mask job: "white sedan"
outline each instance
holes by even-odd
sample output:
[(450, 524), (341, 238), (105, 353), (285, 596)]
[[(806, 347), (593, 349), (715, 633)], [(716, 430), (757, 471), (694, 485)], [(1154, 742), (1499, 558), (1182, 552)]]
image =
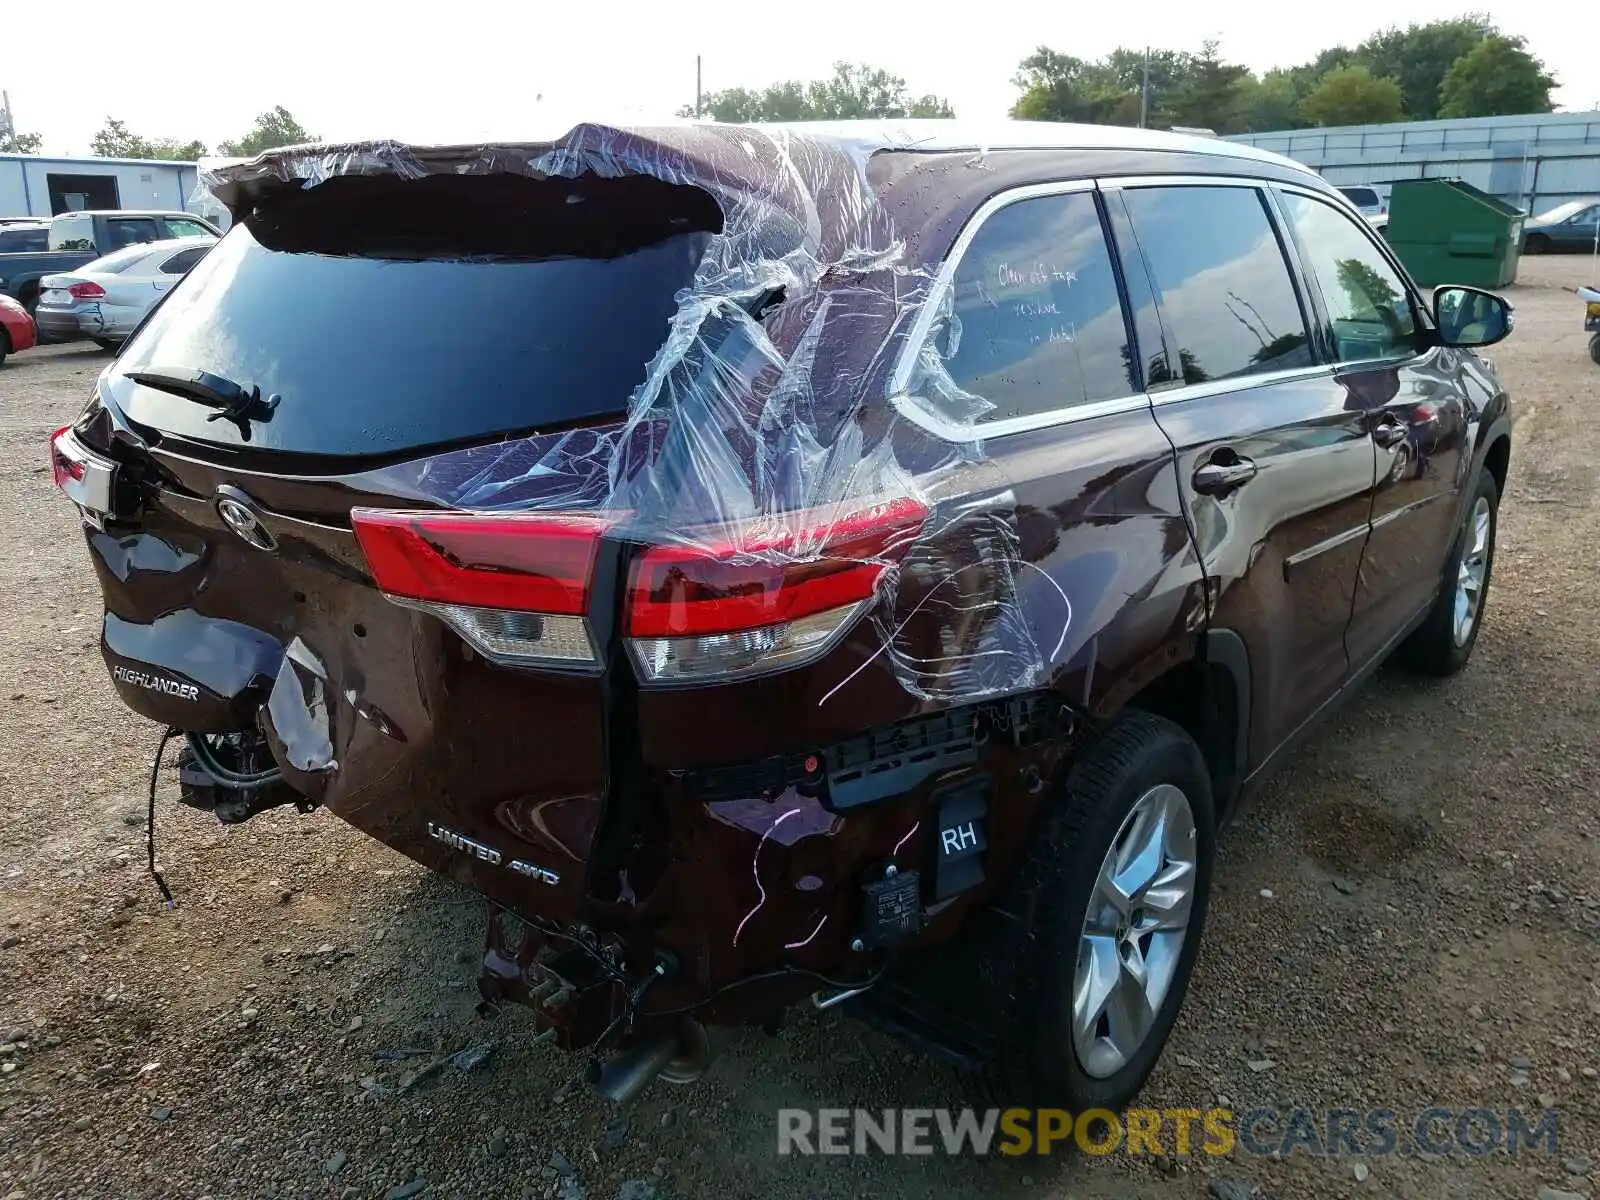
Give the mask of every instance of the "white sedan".
[(176, 284), (216, 243), (217, 238), (207, 235), (155, 241), (132, 245), (95, 260), (72, 272), (43, 277), (35, 317), (41, 341), (55, 342), (89, 338), (108, 350), (126, 339), (163, 294)]

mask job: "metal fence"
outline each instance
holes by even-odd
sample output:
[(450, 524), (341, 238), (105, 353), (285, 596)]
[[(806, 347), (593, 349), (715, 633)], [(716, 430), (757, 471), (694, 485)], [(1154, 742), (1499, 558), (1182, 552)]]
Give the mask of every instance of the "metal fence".
[(1600, 111), (1356, 126), (1237, 135), (1229, 138), (1296, 159), (1314, 168), (1335, 184), (1387, 184), (1408, 178), (1457, 178), (1536, 213), (1568, 199), (1600, 195)]

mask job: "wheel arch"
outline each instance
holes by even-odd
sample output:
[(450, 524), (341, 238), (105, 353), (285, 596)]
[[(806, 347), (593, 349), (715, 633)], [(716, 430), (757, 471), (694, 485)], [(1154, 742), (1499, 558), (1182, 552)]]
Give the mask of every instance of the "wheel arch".
[(1508, 476), (1511, 445), (1509, 422), (1503, 419), (1496, 423), (1480, 437), (1482, 469), (1487, 470), (1494, 478), (1500, 495), (1504, 495)]
[(1225, 821), (1233, 810), (1248, 771), (1248, 752), (1252, 701), (1248, 649), (1239, 634), (1229, 629), (1212, 629), (1198, 636), (1195, 654), (1146, 682), (1123, 706), (1159, 715), (1181, 726), (1199, 746), (1210, 770), (1218, 822)]

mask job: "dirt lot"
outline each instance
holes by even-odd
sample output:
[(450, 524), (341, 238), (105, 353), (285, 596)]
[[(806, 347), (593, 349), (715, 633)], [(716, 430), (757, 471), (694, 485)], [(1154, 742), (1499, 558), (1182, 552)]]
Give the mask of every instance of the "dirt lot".
[[(1320, 1159), (1063, 1157), (1019, 1165), (933, 1158), (778, 1158), (775, 1109), (959, 1104), (962, 1081), (895, 1043), (827, 1015), (803, 1014), (781, 1035), (733, 1034), (706, 1080), (684, 1089), (657, 1084), (618, 1118), (573, 1082), (580, 1063), (536, 1045), (519, 1013), (484, 1022), (472, 1013), (480, 904), (327, 816), (274, 812), (230, 831), (160, 795), (161, 856), (180, 906), (166, 912), (143, 871), (145, 787), (157, 731), (115, 702), (97, 652), (98, 598), (69, 506), (52, 493), (43, 437), (77, 411), (104, 357), (71, 347), (26, 353), (0, 369), (0, 500), (8, 551), (0, 560), (7, 614), (0, 651), (0, 1043), (0, 1197), (591, 1197), (1040, 1196), (1069, 1197), (1336, 1196), (1528, 1198), (1592, 1192), (1586, 1159), (1600, 1157), (1600, 620), (1600, 370), (1589, 361), (1571, 286), (1585, 278), (1586, 261), (1536, 258), (1513, 294), (1519, 329), (1494, 355), (1517, 399), (1516, 445), (1487, 623), (1470, 670), (1442, 686), (1386, 670), (1286, 770), (1226, 837), (1206, 943), (1184, 1014), (1146, 1097), (1156, 1107), (1389, 1107), (1408, 1117), (1432, 1105), (1558, 1112), (1558, 1154)], [(490, 1041), (494, 1056), (470, 1074), (448, 1067), (400, 1092), (405, 1073), (443, 1051)], [(405, 1047), (429, 1055), (395, 1062), (379, 1055)]]

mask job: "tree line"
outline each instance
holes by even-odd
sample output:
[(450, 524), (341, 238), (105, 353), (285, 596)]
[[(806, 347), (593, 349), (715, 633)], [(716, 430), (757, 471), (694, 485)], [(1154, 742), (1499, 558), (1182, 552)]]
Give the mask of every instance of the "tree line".
[(721, 122), (794, 121), (859, 119), (948, 118), (955, 114), (946, 101), (934, 95), (911, 96), (905, 80), (879, 68), (841, 61), (835, 64), (831, 77), (811, 81), (787, 80), (756, 90), (735, 87), (710, 93), (700, 99), (700, 109), (688, 105), (678, 111), (679, 117), (702, 117)]
[[(193, 161), (209, 153), (207, 143), (198, 139), (186, 141), (175, 138), (146, 136), (130, 130), (124, 121), (107, 116), (104, 124), (91, 140), (92, 155), (99, 157), (179, 161)], [(251, 157), (268, 149), (318, 140), (317, 135), (308, 132), (283, 105), (257, 116), (251, 128), (237, 139), (220, 143), (217, 148), (218, 155), (232, 157)], [(0, 128), (0, 150), (9, 149), (14, 141), (17, 153), (36, 154), (41, 152), (43, 138), (37, 133), (16, 133)], [(0, 111), (0, 126), (4, 123), (4, 114)]]
[[(1222, 134), (1338, 125), (1549, 112), (1555, 80), (1521, 38), (1503, 35), (1486, 14), (1469, 15), (1385, 30), (1352, 47), (1334, 45), (1303, 65), (1257, 73), (1221, 58), (1217, 42), (1206, 42), (1198, 52), (1151, 49), (1135, 48), (1119, 48), (1101, 59), (1088, 60), (1042, 46), (1022, 61), (1013, 82), (1021, 94), (1010, 111), (1018, 119), (1133, 125), (1201, 127)], [(952, 116), (950, 104), (936, 95), (912, 96), (905, 79), (869, 65), (839, 62), (826, 80), (785, 80), (760, 89), (732, 88), (711, 93), (678, 114), (732, 122)]]
[[(1351, 47), (1334, 45), (1302, 65), (1257, 73), (1221, 57), (1218, 43), (1208, 40), (1198, 52), (1123, 47), (1093, 61), (1042, 46), (1022, 61), (1013, 82), (1021, 94), (1009, 111), (1018, 119), (1133, 125), (1200, 127), (1221, 134), (1372, 123), (1550, 112), (1555, 81), (1522, 38), (1504, 35), (1484, 13), (1384, 30)], [(824, 79), (779, 81), (757, 89), (737, 87), (711, 92), (677, 114), (729, 122), (953, 117), (950, 103), (935, 94), (913, 95), (904, 78), (870, 65), (840, 61)], [(110, 116), (92, 141), (93, 154), (106, 157), (193, 160), (208, 152), (204, 141), (140, 135)], [(317, 140), (282, 106), (275, 106), (237, 139), (219, 144), (218, 154), (250, 157), (269, 148)], [(40, 153), (41, 136), (0, 128), (0, 149)]]
[[(1549, 112), (1555, 80), (1520, 38), (1504, 36), (1487, 17), (1477, 14), (1382, 31), (1354, 47), (1334, 46), (1299, 66), (1257, 74), (1221, 59), (1216, 42), (1206, 42), (1199, 53), (1155, 49), (1149, 53), (1148, 124), (1159, 127), (1176, 125), (1208, 128), (1219, 134), (1372, 123)], [(1121, 49), (1093, 62), (1042, 47), (1024, 60), (1014, 81), (1022, 94), (1011, 110), (1016, 118), (1133, 125), (1139, 122), (1145, 61), (1144, 50)]]

